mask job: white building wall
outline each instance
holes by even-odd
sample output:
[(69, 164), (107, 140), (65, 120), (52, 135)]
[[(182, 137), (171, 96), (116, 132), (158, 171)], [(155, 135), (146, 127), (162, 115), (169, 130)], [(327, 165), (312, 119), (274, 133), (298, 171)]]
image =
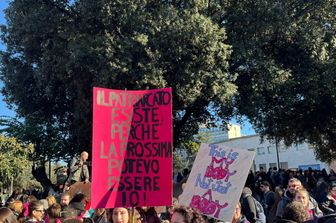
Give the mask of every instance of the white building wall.
[[(251, 150), (255, 150), (256, 153), (253, 170), (259, 170), (260, 166), (264, 166), (264, 170), (267, 171), (269, 167), (277, 166), (277, 159), (275, 143), (265, 139), (263, 143), (261, 143), (259, 135), (252, 135), (250, 136), (245, 136), (238, 138), (226, 140), (227, 141), (216, 143), (217, 144), (226, 147), (238, 148)], [(321, 171), (324, 167), (328, 171), (329, 169), (327, 164), (320, 161), (316, 160), (313, 149), (310, 148), (309, 144), (305, 143), (300, 144), (296, 146), (295, 145), (288, 148), (283, 145), (280, 141), (278, 145), (279, 153), (279, 163), (288, 163), (288, 169), (296, 169), (301, 166), (308, 165), (320, 165)]]

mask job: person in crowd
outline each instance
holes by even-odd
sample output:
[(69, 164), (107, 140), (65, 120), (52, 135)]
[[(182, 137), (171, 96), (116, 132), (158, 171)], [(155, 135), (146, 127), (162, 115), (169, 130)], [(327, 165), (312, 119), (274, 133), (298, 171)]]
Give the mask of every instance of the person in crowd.
[[(284, 195), (281, 200), (278, 204), (276, 215), (277, 218), (282, 218), (283, 210), (285, 209), (286, 205), (293, 201), (294, 197), (296, 191), (302, 188), (303, 188), (301, 182), (301, 181), (296, 178), (291, 178), (288, 182), (288, 187), (287, 189), (284, 193)], [(314, 198), (313, 198), (310, 196), (309, 195), (308, 204), (309, 209), (314, 210), (314, 215), (318, 217), (323, 215), (322, 211), (318, 208), (318, 205)]]
[(180, 206), (180, 207), (175, 208), (171, 219), (171, 223), (205, 223), (204, 219), (203, 219), (201, 214), (198, 213), (195, 209), (188, 207), (184, 206)]
[(281, 199), (278, 204), (276, 213), (276, 217), (278, 218), (282, 218), (283, 212), (287, 204), (288, 204), (292, 201), (294, 197), (295, 191), (302, 187), (301, 181), (296, 178), (291, 178), (288, 182), (287, 191), (286, 189)]
[(309, 217), (309, 220), (313, 220), (318, 218), (319, 217), (323, 216), (323, 215), (322, 211), (318, 208), (318, 205), (315, 200), (311, 200), (310, 202), (310, 197), (308, 192), (305, 188), (301, 188), (297, 190), (296, 191), (294, 197), (294, 201), (297, 201), (302, 203), (306, 210)]
[(187, 168), (184, 168), (183, 171), (183, 179), (186, 180), (188, 179), (190, 172), (191, 171)]
[(50, 207), (55, 204), (57, 203), (57, 201), (55, 197), (56, 196), (50, 195), (46, 197), (46, 199), (48, 203), (48, 207)]
[(330, 182), (336, 182), (336, 174), (334, 170), (332, 169), (330, 169), (330, 171), (328, 175), (329, 181)]
[(118, 208), (113, 208), (111, 212), (112, 222), (113, 223), (130, 223), (130, 210), (128, 208), (120, 207), (116, 207)]
[(74, 157), (71, 162), (70, 165), (70, 170), (69, 177), (67, 181), (67, 185), (69, 186), (77, 182), (89, 182), (89, 177), (90, 179), (89, 172), (87, 162), (87, 160), (89, 156), (88, 152), (84, 151), (83, 151), (79, 157)]
[(254, 181), (255, 177), (254, 174), (252, 170), (250, 170), (245, 183), (245, 186), (249, 188), (254, 188), (255, 182), (254, 183), (255, 179)]
[(238, 202), (235, 209), (233, 218), (231, 223), (250, 223), (242, 213), (242, 207), (240, 202), (238, 200)]
[(265, 172), (263, 167), (260, 167), (260, 169), (257, 173), (256, 171), (255, 181), (255, 185), (254, 189), (253, 194), (256, 199), (260, 201), (262, 196), (262, 191), (260, 189), (261, 182), (265, 181), (266, 179), (266, 172)]
[(138, 211), (143, 218), (146, 223), (159, 223), (161, 222), (157, 212), (156, 211), (154, 207), (140, 207), (142, 208), (137, 208)]
[(45, 212), (44, 210), (43, 203), (40, 203), (42, 202), (35, 200), (37, 201), (34, 201), (30, 202), (29, 206), (29, 210), (28, 221), (27, 219), (26, 223), (44, 223), (43, 217)]
[[(144, 222), (145, 223), (143, 216), (141, 216), (140, 211), (139, 213), (138, 209), (134, 209), (134, 221), (132, 222), (136, 223), (140, 223)], [(164, 223), (164, 221), (161, 221), (161, 223)], [(171, 223), (169, 222), (171, 221), (167, 222), (165, 223)]]
[(11, 210), (12, 209), (10, 209), (6, 207), (1, 207), (0, 210), (0, 223), (18, 223), (18, 222), (14, 214)]
[(276, 212), (278, 204), (283, 196), (284, 190), (281, 185), (277, 185), (274, 190), (275, 198), (274, 203), (271, 208), (268, 215), (267, 222), (269, 223), (273, 223), (276, 218)]
[(49, 207), (48, 201), (46, 199), (43, 199), (39, 200), (43, 205), (44, 210), (46, 211)]
[(309, 167), (307, 173), (306, 178), (307, 186), (307, 190), (310, 192), (312, 192), (317, 182), (316, 176), (315, 175), (311, 167)]
[(320, 203), (324, 202), (328, 194), (329, 190), (329, 185), (326, 181), (325, 182), (323, 177), (320, 177), (317, 183), (317, 184), (314, 189), (314, 197), (317, 202), (317, 203), (321, 204)]
[(308, 220), (309, 217), (307, 212), (304, 206), (301, 202), (293, 201), (286, 206), (283, 212), (283, 218), (281, 219), (276, 220), (276, 223), (302, 223)]
[(108, 221), (107, 210), (104, 208), (97, 208), (97, 210), (96, 208), (92, 217), (93, 221), (96, 223), (107, 223)]
[(18, 200), (15, 200), (11, 202), (8, 207), (12, 210), (17, 219), (18, 220), (23, 217), (23, 205), (22, 201)]
[(304, 175), (303, 176), (303, 171), (304, 170), (300, 169), (299, 170), (295, 172), (295, 176), (294, 177), (298, 179), (299, 179), (302, 184), (303, 187), (306, 187), (306, 179)]
[(272, 188), (275, 188), (275, 186), (281, 185), (281, 181), (280, 174), (277, 168), (278, 167), (273, 167), (273, 169), (271, 177), (272, 183), (274, 187)]
[(257, 210), (256, 206), (252, 193), (251, 189), (247, 187), (244, 187), (243, 190), (240, 200), (240, 201), (242, 208), (242, 214), (246, 217), (249, 222), (254, 223), (256, 222), (257, 216)]
[(60, 204), (62, 208), (63, 211), (64, 209), (64, 208), (68, 206), (70, 202), (70, 194), (67, 192), (65, 192), (61, 195)]
[(78, 211), (73, 208), (69, 206), (68, 206), (64, 208), (65, 209), (61, 211), (61, 221), (64, 223), (65, 221), (72, 220), (78, 220), (82, 221), (83, 220), (79, 217), (78, 216)]
[(336, 214), (336, 182), (331, 184), (329, 191), (325, 199), (321, 204), (320, 207), (323, 213), (326, 215), (332, 214)]
[(88, 207), (87, 206), (87, 201), (85, 195), (81, 193), (77, 193), (71, 200), (69, 204), (69, 206), (77, 211), (77, 216), (78, 214), (79, 219), (84, 217), (85, 212), (90, 208)]
[(260, 188), (263, 193), (263, 198), (261, 203), (262, 203), (266, 217), (267, 219), (269, 214), (269, 213), (275, 201), (275, 194), (272, 190), (271, 192), (271, 186), (269, 182), (268, 181), (265, 181), (261, 182)]
[(168, 218), (169, 222), (170, 222), (172, 214), (173, 214), (174, 210), (174, 208), (178, 206), (178, 199), (174, 197), (173, 196), (172, 202), (172, 206), (168, 206), (167, 209)]
[(54, 204), (52, 204), (47, 210), (44, 219), (45, 223), (61, 223), (61, 205), (57, 203)]

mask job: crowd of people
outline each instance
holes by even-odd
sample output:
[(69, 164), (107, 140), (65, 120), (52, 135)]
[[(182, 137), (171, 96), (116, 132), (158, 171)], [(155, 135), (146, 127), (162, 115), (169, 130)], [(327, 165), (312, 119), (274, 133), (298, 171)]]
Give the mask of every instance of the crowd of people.
[[(306, 222), (327, 223), (336, 222), (336, 176), (332, 169), (328, 175), (326, 171), (314, 171), (310, 169), (306, 171), (286, 171), (273, 168), (266, 172), (262, 168), (257, 173), (250, 172), (239, 200), (236, 206), (233, 218), (231, 223), (301, 223)], [(82, 222), (91, 223), (204, 223), (220, 222), (221, 221), (200, 215), (196, 209), (178, 205), (178, 198), (173, 198), (173, 206), (165, 207), (151, 207), (117, 208), (107, 209), (103, 208), (91, 209), (89, 200), (82, 192), (72, 196), (65, 190), (55, 194), (51, 194), (46, 197), (41, 197), (31, 191), (15, 190), (11, 196), (7, 198), (4, 207), (0, 208), (0, 223), (78, 223)], [(81, 174), (72, 174), (67, 182), (88, 181), (88, 177), (81, 169), (87, 158), (87, 154), (81, 154), (81, 158), (72, 161), (72, 171), (79, 169)], [(187, 170), (182, 177), (187, 178)]]
[[(300, 170), (296, 171), (290, 170), (277, 170), (277, 168), (270, 168), (267, 173), (261, 168), (259, 172), (254, 173), (250, 172), (243, 190), (241, 201), (243, 208), (243, 213), (250, 223), (261, 222), (265, 222), (269, 223), (278, 222), (322, 222), (326, 221), (331, 222), (336, 222), (336, 175), (332, 169), (328, 175), (326, 170), (319, 171), (310, 169), (304, 171)], [(265, 221), (264, 221), (257, 215), (265, 215)], [(259, 203), (262, 208), (257, 209)]]

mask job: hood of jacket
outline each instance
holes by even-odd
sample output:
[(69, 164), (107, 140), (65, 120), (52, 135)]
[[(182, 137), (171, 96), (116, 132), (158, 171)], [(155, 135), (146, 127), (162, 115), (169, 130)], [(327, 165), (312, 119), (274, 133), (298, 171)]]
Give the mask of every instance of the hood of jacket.
[(252, 195), (252, 190), (248, 187), (244, 187), (242, 193), (244, 195)]

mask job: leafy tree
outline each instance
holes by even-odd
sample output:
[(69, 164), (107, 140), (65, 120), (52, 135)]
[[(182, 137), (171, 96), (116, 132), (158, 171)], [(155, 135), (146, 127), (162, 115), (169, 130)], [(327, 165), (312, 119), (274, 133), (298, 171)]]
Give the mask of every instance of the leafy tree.
[(274, 1), (264, 0), (250, 1), (228, 1), (225, 7), (220, 10), (214, 11), (213, 18), (225, 26), (228, 33), (228, 39), (233, 48), (230, 64), (230, 71), (239, 74), (236, 82), (239, 93), (237, 100), (238, 112), (248, 117), (258, 132), (271, 139), (283, 140), (287, 145), (307, 141), (315, 146), (317, 157), (325, 162), (336, 158), (336, 127), (335, 122), (336, 106), (335, 73), (336, 65), (335, 61), (336, 43), (335, 27), (336, 23), (336, 1)]
[(179, 149), (175, 150), (173, 156), (174, 161), (173, 159), (174, 170), (181, 170), (185, 168), (191, 168), (195, 159), (200, 146), (200, 144), (196, 142), (189, 140), (181, 143), (180, 142)]
[[(33, 152), (33, 145), (31, 144), (25, 145), (18, 142), (16, 138), (10, 137), (6, 137), (0, 134), (0, 158), (1, 162), (0, 169), (0, 180), (1, 184), (5, 187), (10, 185), (12, 178), (16, 179), (25, 178), (27, 170), (30, 164), (28, 159), (30, 154)], [(20, 182), (15, 182), (18, 183)]]
[(2, 91), (8, 103), (14, 105), (19, 118), (24, 118), (24, 129), (31, 129), (35, 131), (23, 131), (23, 137), (36, 145), (35, 159), (44, 162), (48, 159), (71, 156), (80, 151), (91, 147), (92, 87), (96, 86), (117, 89), (137, 89), (165, 87), (173, 87), (173, 102), (174, 134), (175, 144), (189, 138), (197, 132), (199, 123), (212, 122), (216, 116), (226, 122), (233, 111), (232, 98), (236, 91), (234, 83), (235, 76), (228, 73), (228, 61), (231, 51), (230, 47), (225, 42), (227, 37), (225, 31), (200, 11), (207, 4), (202, 1), (194, 1), (189, 4), (180, 5), (173, 1), (135, 0), (117, 0), (113, 1), (101, 0), (94, 1), (90, 0), (13, 0), (6, 11), (7, 25), (2, 27), (2, 39), (7, 48), (1, 54), (2, 67), (0, 77), (5, 85)]

